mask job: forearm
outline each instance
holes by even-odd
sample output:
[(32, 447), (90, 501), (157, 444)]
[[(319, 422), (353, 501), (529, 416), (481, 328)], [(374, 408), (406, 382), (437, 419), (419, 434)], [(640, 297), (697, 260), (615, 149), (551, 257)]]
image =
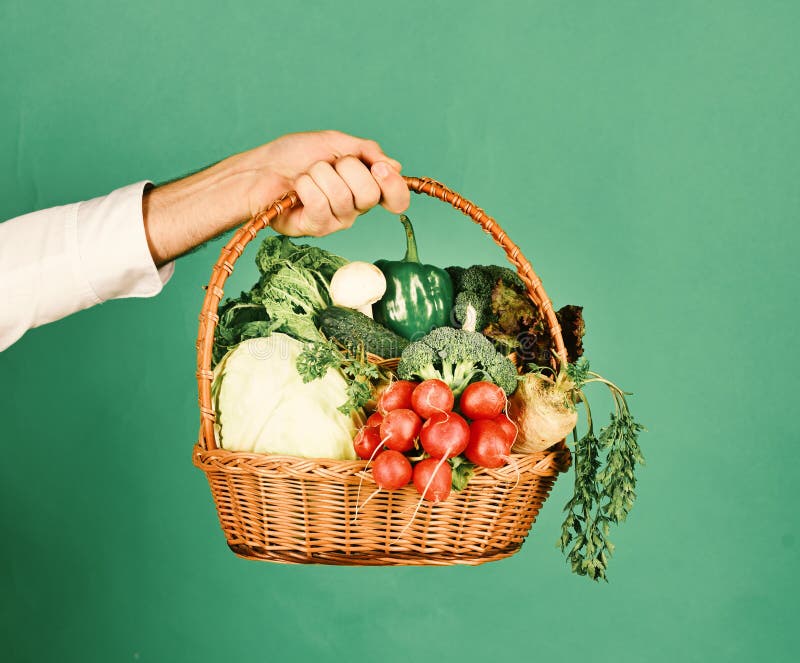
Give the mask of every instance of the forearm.
[(257, 185), (268, 198), (276, 198), (281, 194), (279, 178), (264, 170), (257, 171), (250, 168), (241, 155), (235, 155), (199, 172), (182, 179), (150, 189), (143, 197), (143, 217), (148, 244), (155, 263), (160, 266), (172, 260), (225, 231), (240, 224), (257, 211), (249, 208), (253, 187)]

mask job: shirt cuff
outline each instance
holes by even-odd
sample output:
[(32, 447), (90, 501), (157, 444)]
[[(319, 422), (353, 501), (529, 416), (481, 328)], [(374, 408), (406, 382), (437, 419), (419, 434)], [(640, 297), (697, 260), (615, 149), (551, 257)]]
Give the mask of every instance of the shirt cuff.
[(85, 278), (99, 302), (117, 298), (138, 297), (149, 297), (158, 294), (174, 273), (174, 261), (156, 268), (148, 246), (144, 228), (142, 205), (143, 191), (150, 181), (142, 181), (116, 190), (105, 196), (80, 203), (77, 212), (77, 233), (81, 270)]

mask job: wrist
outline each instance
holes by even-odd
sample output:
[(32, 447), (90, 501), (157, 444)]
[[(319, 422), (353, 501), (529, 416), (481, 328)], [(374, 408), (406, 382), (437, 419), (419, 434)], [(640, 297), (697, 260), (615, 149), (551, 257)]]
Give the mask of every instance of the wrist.
[(189, 250), (246, 221), (251, 215), (249, 200), (254, 184), (252, 173), (233, 168), (231, 164), (221, 162), (205, 170), (167, 184), (145, 190), (142, 203), (144, 225), (149, 248), (155, 263), (160, 266), (176, 258)]
[(267, 154), (258, 150), (252, 150), (229, 157), (215, 166), (220, 168), (229, 183), (234, 196), (240, 217), (239, 222), (245, 221), (260, 212), (291, 188), (291, 183), (282, 175), (278, 171), (267, 158)]
[(204, 170), (179, 180), (144, 191), (142, 206), (145, 230), (151, 254), (156, 264), (160, 266), (220, 234), (244, 222), (266, 207), (289, 188), (290, 182), (275, 170), (268, 159), (253, 160), (249, 151), (228, 158)]

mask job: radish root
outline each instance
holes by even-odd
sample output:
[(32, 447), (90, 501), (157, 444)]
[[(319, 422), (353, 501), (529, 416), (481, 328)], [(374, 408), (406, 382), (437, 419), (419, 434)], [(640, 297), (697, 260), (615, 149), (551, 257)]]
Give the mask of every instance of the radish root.
[(425, 496), (433, 481), (442, 465), (448, 460), (443, 456), (437, 464), (428, 481), (418, 501), (414, 512), (409, 520), (399, 534), (393, 543), (398, 543), (415, 519), (421, 505), (425, 498)]
[[(362, 487), (364, 476), (370, 464), (374, 459), (378, 452), (389, 438), (389, 436), (381, 440), (381, 444), (377, 446), (371, 455), (361, 473), (357, 493), (355, 514), (351, 521), (353, 522), (357, 521), (359, 509), (364, 505), (359, 505), (358, 503), (360, 499), (360, 492)], [(371, 495), (367, 502), (372, 497)]]

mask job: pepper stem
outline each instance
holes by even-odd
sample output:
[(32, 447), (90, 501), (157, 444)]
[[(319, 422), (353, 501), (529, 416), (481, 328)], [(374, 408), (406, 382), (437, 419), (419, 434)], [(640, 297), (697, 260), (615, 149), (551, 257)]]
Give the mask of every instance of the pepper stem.
[(406, 262), (420, 263), (417, 248), (414, 231), (409, 218), (404, 214), (400, 216), (400, 220), (404, 227), (407, 238), (407, 250), (403, 261)]

